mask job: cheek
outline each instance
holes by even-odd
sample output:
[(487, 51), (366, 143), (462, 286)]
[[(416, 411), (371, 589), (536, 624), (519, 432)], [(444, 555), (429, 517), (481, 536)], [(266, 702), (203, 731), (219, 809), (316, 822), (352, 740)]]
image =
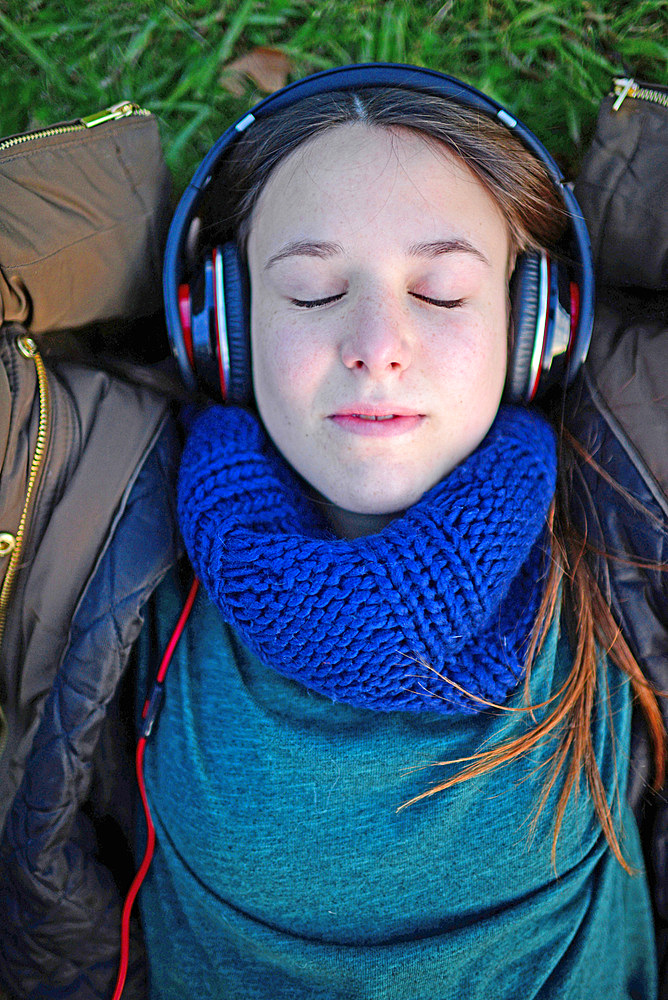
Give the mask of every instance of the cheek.
[(501, 394), (505, 382), (507, 361), (507, 334), (504, 320), (491, 325), (478, 317), (469, 316), (451, 325), (443, 335), (430, 338), (422, 359), (423, 369), (433, 378), (456, 393), (457, 398), (475, 403), (475, 394)]
[(316, 377), (313, 352), (307, 348), (304, 337), (288, 324), (278, 322), (275, 318), (259, 316), (252, 322), (251, 349), (253, 382), (257, 401), (261, 414), (267, 409), (294, 412), (300, 405)]

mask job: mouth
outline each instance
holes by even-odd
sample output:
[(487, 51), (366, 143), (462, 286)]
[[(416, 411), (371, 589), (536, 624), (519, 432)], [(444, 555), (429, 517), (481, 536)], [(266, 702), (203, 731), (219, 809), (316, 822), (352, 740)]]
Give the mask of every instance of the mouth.
[(358, 419), (372, 421), (385, 421), (394, 419), (399, 415), (393, 414), (375, 415), (360, 413), (352, 413), (347, 415)]
[(385, 436), (392, 436), (407, 433), (415, 429), (422, 421), (425, 415), (417, 411), (403, 407), (396, 407), (390, 404), (376, 407), (365, 406), (345, 408), (329, 416), (332, 423), (344, 431), (362, 435)]
[(342, 418), (351, 417), (362, 420), (375, 421), (383, 421), (406, 417), (410, 418), (425, 416), (417, 410), (388, 403), (380, 405), (363, 405), (346, 407), (331, 415), (334, 418)]

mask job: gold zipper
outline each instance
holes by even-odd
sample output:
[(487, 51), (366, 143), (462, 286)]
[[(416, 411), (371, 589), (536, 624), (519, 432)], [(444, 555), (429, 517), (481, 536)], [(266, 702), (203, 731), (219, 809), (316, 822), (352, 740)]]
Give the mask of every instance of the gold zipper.
[(108, 121), (136, 115), (141, 116), (147, 116), (152, 113), (141, 108), (136, 103), (125, 100), (94, 114), (69, 122), (43, 129), (25, 133), (8, 138), (0, 142), (0, 151), (40, 138), (84, 130)]
[(627, 97), (635, 99), (639, 99), (659, 104), (668, 108), (668, 92), (653, 88), (647, 87), (637, 82), (632, 78), (626, 78), (620, 77), (613, 79), (614, 94), (618, 96), (613, 105), (613, 110), (617, 111)]
[(30, 468), (25, 501), (11, 551), (11, 555), (0, 594), (0, 643), (3, 637), (8, 607), (14, 580), (23, 548), (28, 518), (35, 488), (47, 450), (50, 420), (49, 413), (49, 388), (45, 367), (34, 340), (25, 334), (16, 339), (17, 348), (24, 357), (34, 362), (37, 376), (39, 400), (39, 416), (37, 438)]

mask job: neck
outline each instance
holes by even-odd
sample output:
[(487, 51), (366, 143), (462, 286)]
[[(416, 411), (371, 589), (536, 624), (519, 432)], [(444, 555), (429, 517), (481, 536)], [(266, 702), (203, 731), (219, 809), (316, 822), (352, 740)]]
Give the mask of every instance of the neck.
[(324, 511), (325, 520), (339, 538), (353, 539), (377, 533), (388, 524), (403, 513), (399, 512), (384, 514), (369, 514), (353, 512), (329, 504)]

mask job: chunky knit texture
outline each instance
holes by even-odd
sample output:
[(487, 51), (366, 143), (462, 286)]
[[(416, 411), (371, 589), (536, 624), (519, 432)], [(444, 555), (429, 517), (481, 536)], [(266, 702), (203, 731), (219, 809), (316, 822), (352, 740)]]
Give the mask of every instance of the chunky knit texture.
[(546, 515), (555, 490), (556, 454), (554, 435), (546, 421), (535, 413), (515, 407), (502, 407), (490, 432), (475, 452), (409, 510), (378, 533), (353, 540), (335, 538), (255, 417), (234, 407), (211, 407), (194, 420), (183, 456), (179, 486), (179, 520), (193, 566), (223, 616), (264, 663), (334, 700), (377, 710), (476, 712), (487, 707), (483, 702), (502, 703), (521, 680), (528, 639), (541, 596), (546, 556)]

